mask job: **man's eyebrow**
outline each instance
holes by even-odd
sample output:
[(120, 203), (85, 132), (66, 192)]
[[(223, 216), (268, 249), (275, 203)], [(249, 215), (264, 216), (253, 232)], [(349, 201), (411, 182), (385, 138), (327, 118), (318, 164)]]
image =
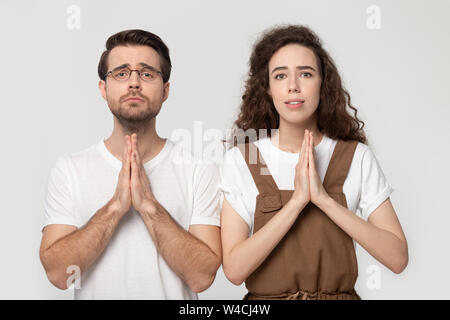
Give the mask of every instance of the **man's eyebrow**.
[[(307, 70), (307, 69), (311, 70), (316, 71), (313, 67), (307, 65), (305, 66), (297, 66), (296, 69), (301, 70)], [(277, 67), (272, 70), (271, 74), (272, 74), (276, 71), (289, 69), (285, 66), (279, 66), (281, 67)]]
[[(137, 64), (139, 65), (139, 66), (148, 68), (155, 71), (159, 71), (159, 70), (152, 66), (147, 64), (148, 63), (141, 62)], [(123, 64), (119, 66), (114, 68), (113, 70), (115, 70), (127, 67), (127, 68), (131, 68), (130, 64), (126, 63)]]
[(112, 69), (113, 70), (121, 69), (122, 68), (128, 67), (131, 65), (124, 63), (126, 64), (123, 64)]
[(154, 71), (160, 72), (159, 71), (159, 70), (153, 66), (146, 64), (148, 63), (141, 62), (138, 64), (142, 67), (148, 68)]

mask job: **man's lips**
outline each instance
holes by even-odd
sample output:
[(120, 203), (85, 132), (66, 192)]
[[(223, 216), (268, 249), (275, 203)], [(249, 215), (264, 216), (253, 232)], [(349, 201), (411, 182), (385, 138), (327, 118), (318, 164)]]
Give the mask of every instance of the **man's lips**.
[(125, 100), (126, 101), (139, 101), (143, 102), (144, 100), (138, 97), (130, 97)]

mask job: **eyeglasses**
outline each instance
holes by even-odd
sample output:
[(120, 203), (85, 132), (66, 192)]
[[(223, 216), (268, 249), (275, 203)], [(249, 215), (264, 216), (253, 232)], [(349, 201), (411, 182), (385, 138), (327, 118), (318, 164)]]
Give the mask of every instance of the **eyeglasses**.
[(120, 67), (118, 68), (110, 71), (106, 73), (105, 77), (108, 77), (110, 74), (115, 80), (120, 81), (125, 81), (129, 79), (133, 71), (136, 71), (139, 76), (143, 81), (150, 82), (156, 79), (158, 75), (158, 74), (162, 76), (162, 72), (159, 71), (155, 69), (149, 67), (145, 67), (139, 70), (132, 70), (127, 67)]

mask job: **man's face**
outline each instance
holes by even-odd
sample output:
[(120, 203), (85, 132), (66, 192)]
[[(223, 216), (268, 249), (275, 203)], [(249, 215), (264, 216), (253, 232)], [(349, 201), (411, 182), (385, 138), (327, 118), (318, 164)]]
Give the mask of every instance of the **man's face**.
[[(145, 81), (140, 78), (137, 72), (132, 72), (128, 80), (116, 80), (113, 76), (109, 75), (105, 81), (100, 80), (99, 85), (100, 91), (104, 99), (106, 100), (111, 111), (123, 126), (130, 131), (135, 131), (146, 124), (158, 114), (161, 108), (163, 102), (167, 99), (169, 90), (169, 83), (163, 83), (161, 74), (157, 74), (153, 80), (149, 81)], [(150, 66), (157, 70), (161, 71), (160, 58), (158, 53), (153, 49), (147, 46), (119, 46), (112, 49), (109, 54), (107, 63), (108, 67), (108, 71), (115, 70), (119, 67), (127, 67), (131, 70), (140, 70), (145, 66)]]

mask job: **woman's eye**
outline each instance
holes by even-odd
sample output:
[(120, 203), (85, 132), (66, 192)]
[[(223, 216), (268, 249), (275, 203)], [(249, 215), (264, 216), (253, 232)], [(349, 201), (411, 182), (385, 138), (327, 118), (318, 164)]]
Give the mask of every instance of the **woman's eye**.
[(303, 72), (305, 73), (301, 73), (301, 77), (306, 77), (307, 78), (312, 77), (312, 74), (308, 72)]
[(275, 79), (279, 79), (277, 80), (282, 79), (283, 79), (287, 76), (284, 74), (277, 74), (276, 76), (275, 74)]

